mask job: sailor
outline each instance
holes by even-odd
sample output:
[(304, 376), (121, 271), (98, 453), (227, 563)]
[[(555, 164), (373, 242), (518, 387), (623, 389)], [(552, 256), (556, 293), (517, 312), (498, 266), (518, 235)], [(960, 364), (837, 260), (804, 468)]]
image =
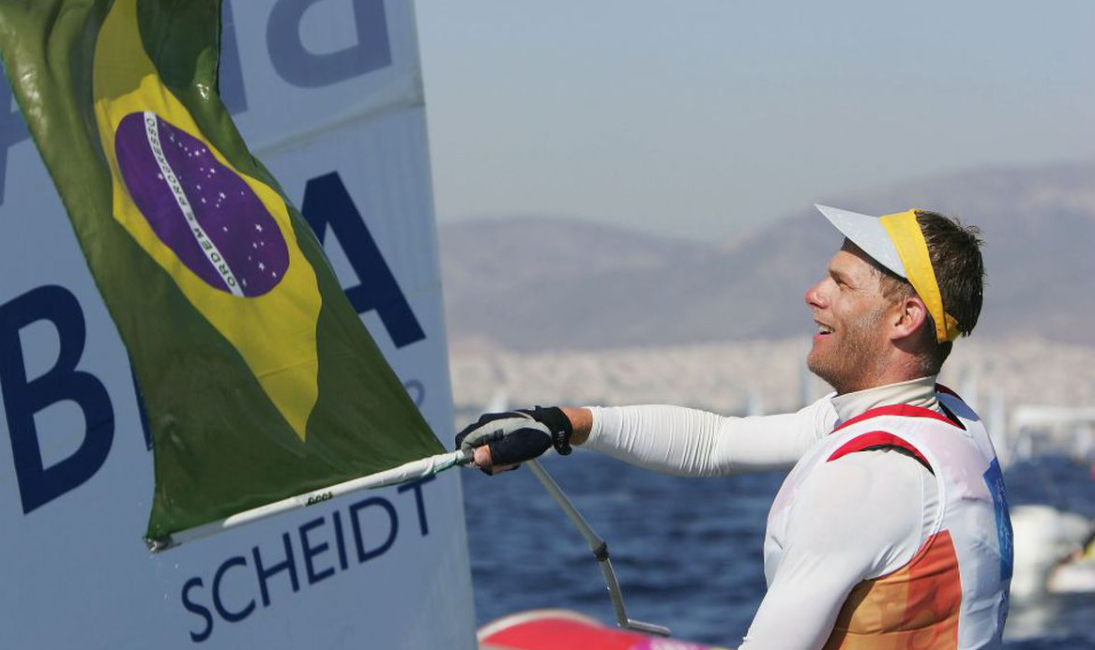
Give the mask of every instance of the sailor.
[(733, 418), (681, 407), (660, 406), (540, 408), (485, 415), (457, 435), (457, 445), (474, 450), (476, 466), (493, 475), (552, 449), (565, 456), (578, 444), (653, 470), (686, 475), (720, 475), (793, 466), (770, 510), (764, 547), (764, 566), (768, 589), (740, 649), (998, 648), (1007, 611), (1012, 561), (1011, 530), (1004, 485), (993, 447), (979, 417), (956, 395), (935, 382), (956, 338), (974, 330), (982, 304), (983, 267), (978, 230), (935, 212), (911, 210), (878, 218), (820, 205), (818, 209), (846, 237), (823, 277), (804, 295), (818, 329), (806, 362), (810, 370), (828, 382), (836, 391), (795, 413), (762, 417)]

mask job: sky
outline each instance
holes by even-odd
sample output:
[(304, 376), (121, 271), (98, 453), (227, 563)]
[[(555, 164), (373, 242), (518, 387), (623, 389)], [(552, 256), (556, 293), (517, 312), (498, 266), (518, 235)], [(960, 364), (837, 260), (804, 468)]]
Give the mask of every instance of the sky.
[(866, 1), (794, 2), (699, 0), (416, 0), (437, 213), (443, 221), (480, 216), (545, 215), (575, 216), (648, 231), (699, 239), (724, 240), (827, 198), (932, 175), (985, 168), (1095, 159), (1095, 1), (1059, 0), (1050, 3), (1004, 0), (889, 2)]

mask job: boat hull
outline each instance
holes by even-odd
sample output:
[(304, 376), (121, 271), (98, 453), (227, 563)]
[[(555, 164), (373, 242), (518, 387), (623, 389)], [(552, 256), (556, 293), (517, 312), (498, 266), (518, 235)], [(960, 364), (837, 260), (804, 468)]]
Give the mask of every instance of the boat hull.
[(550, 610), (537, 610), (515, 614), (491, 623), (480, 629), (478, 634), (480, 650), (566, 650), (580, 648), (584, 650), (730, 650), (722, 647), (708, 646), (673, 639), (651, 636), (607, 626), (592, 618), (572, 611), (554, 609)]

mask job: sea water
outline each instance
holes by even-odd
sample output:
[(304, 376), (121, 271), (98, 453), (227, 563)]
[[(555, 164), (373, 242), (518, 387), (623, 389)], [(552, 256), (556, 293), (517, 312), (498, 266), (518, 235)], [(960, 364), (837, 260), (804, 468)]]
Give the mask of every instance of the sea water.
[[(733, 647), (740, 643), (765, 591), (761, 554), (767, 511), (784, 475), (776, 472), (717, 478), (671, 477), (636, 468), (598, 454), (580, 451), (564, 459), (551, 454), (544, 463), (592, 527), (607, 541), (631, 618), (671, 627), (674, 638)], [(489, 478), (474, 470), (462, 470), (477, 618), (481, 625), (511, 613), (538, 608), (568, 608), (613, 624), (613, 611), (601, 574), (583, 539), (527, 469)], [(1016, 650), (1066, 649), (1095, 650), (1095, 594), (1041, 597), (1012, 607), (1005, 647)], [(1046, 503), (1095, 516), (1095, 487), (1086, 468), (1061, 458), (1014, 468), (1005, 474), (1011, 500), (1016, 503)]]

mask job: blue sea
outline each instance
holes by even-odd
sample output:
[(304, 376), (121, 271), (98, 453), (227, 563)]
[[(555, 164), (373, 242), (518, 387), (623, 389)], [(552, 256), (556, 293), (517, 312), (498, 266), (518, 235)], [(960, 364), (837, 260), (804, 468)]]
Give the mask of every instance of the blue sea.
[[(543, 463), (593, 528), (607, 541), (631, 618), (671, 627), (675, 639), (737, 647), (765, 591), (761, 548), (768, 508), (784, 477), (780, 472), (717, 478), (687, 478), (666, 476), (639, 469), (601, 455), (580, 450), (567, 458), (551, 456)], [(481, 625), (515, 612), (540, 608), (568, 608), (613, 624), (613, 612), (601, 574), (583, 539), (526, 467), (497, 477), (488, 477), (475, 470), (461, 470), (478, 621)], [(1095, 594), (1041, 597), (1030, 603), (1013, 604), (1004, 647), (1016, 650), (1066, 649), (1095, 650)], [(1012, 503), (1047, 503), (1095, 516), (1095, 486), (1086, 467), (1063, 459), (1047, 459), (1036, 464), (1012, 467), (1005, 475)]]

